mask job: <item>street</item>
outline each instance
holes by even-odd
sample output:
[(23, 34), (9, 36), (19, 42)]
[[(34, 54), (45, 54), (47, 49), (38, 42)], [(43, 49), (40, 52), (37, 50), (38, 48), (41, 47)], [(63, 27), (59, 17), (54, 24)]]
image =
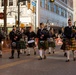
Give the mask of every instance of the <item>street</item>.
[[(0, 0), (0, 75), (76, 75), (76, 0)], [(19, 49), (24, 49), (26, 48), (29, 47), (28, 52), (27, 49), (24, 53), (20, 53)], [(60, 49), (60, 46), (58, 45), (62, 45), (62, 49), (66, 50), (66, 52), (64, 55), (64, 51)], [(51, 48), (55, 49), (55, 50), (55, 54), (53, 50), (50, 55)], [(43, 49), (47, 51), (46, 52), (42, 52), (42, 48)], [(48, 45), (50, 47), (49, 50), (46, 50), (47, 49)], [(36, 46), (38, 46), (38, 48), (37, 47), (35, 52), (35, 48)], [(73, 51), (67, 51), (70, 50), (75, 50), (75, 52)], [(42, 54), (44, 53), (44, 57), (42, 57)], [(32, 46), (34, 49), (30, 49)], [(57, 45), (56, 48), (55, 48), (55, 44)], [(14, 49), (18, 49), (16, 50), (14, 52)], [(11, 50), (10, 48), (12, 48), (12, 52)], [(37, 49), (39, 48), (39, 50)], [(39, 56), (40, 54), (40, 58)], [(41, 60), (38, 60), (39, 59)]]
[(38, 60), (38, 52), (37, 50), (37, 55), (35, 55), (37, 56), (33, 55), (33, 50), (31, 50), (31, 56), (26, 56), (26, 54), (21, 54), (21, 56), (18, 60), (16, 53), (15, 54), (15, 58), (13, 59), (9, 59), (10, 53), (8, 52), (9, 53), (4, 53), (3, 56), (3, 58), (0, 58), (0, 75), (75, 75), (76, 73), (76, 68), (75, 64), (76, 66), (76, 61), (73, 61), (72, 57), (72, 53), (71, 56), (70, 62), (65, 62), (66, 59), (63, 55), (63, 51), (58, 49), (60, 48), (58, 47), (57, 46), (55, 53), (56, 54), (52, 54), (48, 55), (47, 53), (47, 59)]

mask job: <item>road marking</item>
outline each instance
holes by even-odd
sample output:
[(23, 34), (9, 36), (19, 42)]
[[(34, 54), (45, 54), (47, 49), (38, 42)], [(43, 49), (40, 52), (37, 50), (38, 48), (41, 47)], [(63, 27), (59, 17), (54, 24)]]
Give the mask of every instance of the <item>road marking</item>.
[[(26, 60), (23, 60), (10, 63), (3, 65), (0, 66), (0, 70), (3, 69), (15, 66), (16, 65), (18, 65), (22, 63), (28, 62), (33, 60), (34, 59), (30, 59)], [(55, 53), (60, 53), (60, 51), (55, 51)], [(46, 57), (48, 58), (52, 58), (54, 57)], [(47, 56), (49, 56), (48, 53)], [(38, 57), (38, 56), (37, 55), (37, 57)], [(57, 59), (58, 58), (56, 58), (56, 59)], [(59, 57), (59, 59), (60, 59), (60, 58)], [(54, 59), (55, 59), (55, 58), (54, 58)]]
[(49, 56), (46, 58), (52, 59), (61, 60), (65, 60), (65, 57), (59, 57)]
[(16, 65), (18, 65), (22, 63), (28, 62), (34, 59), (30, 59), (28, 60), (24, 60), (18, 61), (11, 63), (10, 63), (3, 65), (0, 66), (0, 70), (3, 69), (15, 66)]

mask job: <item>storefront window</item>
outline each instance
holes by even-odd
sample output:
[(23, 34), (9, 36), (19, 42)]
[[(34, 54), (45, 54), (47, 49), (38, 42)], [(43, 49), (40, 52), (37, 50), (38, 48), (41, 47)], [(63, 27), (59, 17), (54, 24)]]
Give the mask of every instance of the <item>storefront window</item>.
[(58, 6), (56, 4), (56, 13), (59, 14)]
[(61, 15), (61, 7), (58, 8), (59, 12), (59, 15)]
[(67, 4), (67, 0), (65, 0), (66, 5)]
[(9, 0), (9, 6), (13, 6), (13, 0)]
[(57, 9), (55, 4), (54, 7), (54, 11), (56, 14), (56, 9)]
[(23, 5), (26, 5), (26, 1), (23, 1)]
[(48, 3), (48, 8), (49, 12), (51, 9), (50, 6), (51, 8), (51, 3), (49, 1)]
[(42, 8), (42, 0), (40, 0), (40, 5)]
[(1, 5), (2, 6), (4, 6), (4, 0), (2, 0)]
[(12, 27), (8, 27), (8, 34), (12, 31)]
[(51, 7), (51, 11), (54, 12), (54, 7)]
[(70, 7), (74, 8), (73, 7), (73, 0), (71, 0), (70, 3)]
[(65, 17), (64, 16), (64, 9), (61, 9), (61, 16)]
[(65, 9), (65, 16), (67, 19), (67, 11)]
[(40, 0), (40, 6), (43, 8), (45, 8), (45, 0)]
[(71, 12), (70, 15), (71, 20), (73, 20), (73, 14)]
[(69, 17), (72, 21), (73, 19), (73, 14), (70, 12), (68, 12), (68, 19)]

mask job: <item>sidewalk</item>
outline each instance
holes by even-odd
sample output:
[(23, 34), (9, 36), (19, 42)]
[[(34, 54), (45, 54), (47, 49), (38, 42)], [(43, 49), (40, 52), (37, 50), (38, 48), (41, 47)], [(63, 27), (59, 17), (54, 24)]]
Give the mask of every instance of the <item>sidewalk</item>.
[(11, 51), (11, 48), (2, 48), (3, 53), (7, 53)]
[(2, 47), (3, 54), (4, 53), (6, 53), (11, 51), (10, 45), (10, 41), (9, 40), (7, 41), (8, 40), (3, 40)]

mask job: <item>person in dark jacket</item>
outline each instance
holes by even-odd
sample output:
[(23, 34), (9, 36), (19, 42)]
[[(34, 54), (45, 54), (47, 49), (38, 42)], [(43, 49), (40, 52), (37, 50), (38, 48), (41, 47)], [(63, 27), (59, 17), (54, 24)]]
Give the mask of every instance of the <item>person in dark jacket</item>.
[(44, 59), (46, 59), (46, 53), (45, 52), (48, 47), (48, 43), (47, 39), (49, 36), (49, 32), (45, 27), (44, 29), (44, 24), (42, 23), (40, 23), (40, 29), (38, 29), (37, 34), (38, 39), (39, 39), (38, 43), (39, 53), (40, 57), (39, 60), (42, 60), (42, 51), (44, 51)]
[(49, 32), (49, 36), (48, 40), (49, 38), (48, 42), (49, 48), (49, 53), (47, 54), (51, 54), (51, 53), (53, 49), (53, 55), (55, 52), (55, 46), (56, 48), (55, 43), (55, 37), (56, 39), (55, 33), (53, 29), (50, 29)]
[(9, 35), (11, 42), (11, 49), (12, 47), (11, 53), (11, 57), (8, 58), (10, 59), (14, 59), (14, 52), (16, 48), (18, 53), (18, 58), (20, 58), (20, 52), (19, 45), (19, 41), (21, 37), (21, 35), (19, 31), (15, 29), (17, 28), (14, 26), (12, 31), (11, 31)]
[[(70, 50), (76, 50), (76, 43), (75, 36), (73, 30), (72, 23), (70, 19), (68, 21), (68, 26), (66, 26), (64, 30), (65, 42), (65, 49), (67, 54), (67, 58), (66, 62), (69, 62), (70, 60)], [(73, 54), (73, 59), (75, 62), (74, 52)]]
[(34, 55), (36, 55), (35, 42), (36, 35), (35, 32), (34, 32), (32, 27), (31, 27), (28, 29), (30, 30), (24, 33), (27, 37), (28, 39), (28, 52), (27, 56), (30, 56), (30, 49), (33, 48), (34, 50)]
[(2, 57), (2, 41), (4, 38), (4, 37), (1, 30), (0, 31), (0, 57)]

